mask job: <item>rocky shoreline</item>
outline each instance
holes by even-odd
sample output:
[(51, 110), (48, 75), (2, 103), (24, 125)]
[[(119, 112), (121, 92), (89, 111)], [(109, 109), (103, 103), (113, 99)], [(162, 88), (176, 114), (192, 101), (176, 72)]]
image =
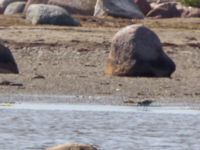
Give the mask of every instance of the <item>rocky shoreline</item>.
[[(188, 102), (197, 102), (200, 98), (200, 83), (198, 82), (200, 77), (200, 64), (199, 60), (200, 56), (200, 41), (199, 37), (200, 33), (199, 19), (186, 19), (154, 20), (148, 20), (133, 22), (129, 20), (111, 19), (105, 19), (81, 18), (77, 16), (80, 19), (83, 26), (74, 28), (70, 27), (46, 26), (34, 26), (27, 24), (21, 17), (17, 18), (0, 16), (1, 27), (0, 32), (2, 41), (12, 52), (15, 58), (19, 68), (20, 74), (16, 75), (0, 74), (0, 80), (1, 84), (0, 87), (1, 95), (12, 94), (55, 95), (102, 96), (125, 97), (134, 101), (141, 101), (147, 99), (151, 99), (159, 102), (169, 98), (171, 102), (184, 102), (185, 99)], [(165, 78), (109, 77), (104, 74), (104, 70), (110, 49), (111, 39), (118, 30), (122, 27), (134, 23), (144, 24), (152, 29), (160, 38), (165, 52), (175, 61), (177, 68), (171, 79)], [(110, 104), (118, 104), (123, 105), (123, 100), (116, 101), (116, 103), (114, 98)], [(12, 26), (14, 20), (17, 24)]]
[[(0, 16), (0, 105), (3, 109), (10, 108), (15, 105), (28, 104), (32, 107), (33, 104), (38, 104), (35, 108), (42, 104), (71, 104), (75, 106), (92, 106), (96, 112), (97, 106), (103, 105), (116, 107), (117, 112), (122, 106), (131, 106), (130, 109), (139, 107), (132, 106), (141, 106), (144, 112), (147, 105), (150, 108), (160, 108), (163, 106), (181, 107), (199, 111), (200, 107), (200, 35), (200, 8), (187, 7), (175, 1), (164, 1), (128, 0), (120, 1), (112, 0), (108, 1), (100, 0), (95, 1), (91, 0), (86, 1), (78, 0), (69, 1), (49, 0), (31, 0), (19, 2), (2, 0), (0, 3), (0, 12), (5, 14)], [(51, 147), (47, 150), (67, 150), (71, 149), (82, 150), (97, 150), (96, 146), (72, 143)], [(160, 19), (162, 18), (173, 18), (171, 19)]]

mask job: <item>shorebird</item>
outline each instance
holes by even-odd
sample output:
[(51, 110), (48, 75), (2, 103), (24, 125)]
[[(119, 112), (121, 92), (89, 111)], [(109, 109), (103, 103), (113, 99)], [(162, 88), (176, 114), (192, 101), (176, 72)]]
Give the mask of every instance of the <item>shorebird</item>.
[(138, 102), (137, 105), (138, 106), (149, 106), (154, 102), (151, 100), (143, 100), (145, 101)]

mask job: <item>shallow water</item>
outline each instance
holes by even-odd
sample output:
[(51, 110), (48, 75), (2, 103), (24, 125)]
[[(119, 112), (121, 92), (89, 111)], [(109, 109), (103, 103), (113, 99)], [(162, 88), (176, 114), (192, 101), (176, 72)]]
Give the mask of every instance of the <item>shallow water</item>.
[(0, 149), (5, 150), (41, 150), (58, 144), (62, 144), (68, 142), (75, 142), (86, 143), (96, 145), (99, 150), (145, 150), (149, 149), (158, 150), (199, 150), (200, 144), (200, 111), (192, 109), (188, 107), (133, 107), (89, 105), (45, 104), (24, 103), (22, 104), (0, 104)]

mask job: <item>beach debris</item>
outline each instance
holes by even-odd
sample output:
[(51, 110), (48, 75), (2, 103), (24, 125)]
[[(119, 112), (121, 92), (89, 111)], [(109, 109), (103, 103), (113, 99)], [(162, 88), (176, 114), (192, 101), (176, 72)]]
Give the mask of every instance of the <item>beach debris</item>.
[(0, 82), (0, 85), (3, 86), (19, 86), (20, 87), (24, 85), (21, 83), (16, 83), (11, 81), (5, 80), (4, 80)]
[(7, 102), (5, 103), (0, 103), (0, 107), (7, 108), (13, 107), (15, 103), (11, 102)]
[(36, 75), (31, 79), (45, 79), (45, 76), (37, 74), (38, 75)]
[(92, 64), (86, 64), (83, 66), (88, 67), (96, 67), (96, 65)]
[(174, 72), (176, 68), (175, 64), (165, 53), (162, 48), (162, 45), (158, 37), (153, 31), (146, 27), (142, 25), (131, 25), (126, 27), (122, 29), (116, 34), (112, 40), (111, 47), (105, 71), (106, 75), (126, 76), (147, 77), (170, 77), (173, 72)]
[(120, 89), (118, 88), (114, 89), (117, 91), (120, 91)]
[(135, 104), (136, 102), (132, 99), (127, 99), (129, 100), (124, 100), (123, 103), (128, 104)]
[(101, 82), (100, 85), (110, 85), (110, 82)]
[(82, 144), (73, 143), (69, 143), (69, 144), (60, 145), (50, 148), (46, 149), (49, 150), (97, 150), (94, 146), (90, 145)]
[(81, 52), (87, 52), (92, 51), (90, 49), (86, 48), (81, 48), (76, 51)]

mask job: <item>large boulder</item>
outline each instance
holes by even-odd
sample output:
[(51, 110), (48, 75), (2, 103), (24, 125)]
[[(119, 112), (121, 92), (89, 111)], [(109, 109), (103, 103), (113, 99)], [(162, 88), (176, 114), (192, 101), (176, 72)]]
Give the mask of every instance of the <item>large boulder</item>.
[(97, 3), (96, 3), (94, 16), (109, 16), (125, 18), (142, 19), (144, 18), (144, 14), (141, 12), (137, 6), (133, 1), (134, 0), (97, 0)]
[(6, 15), (10, 15), (19, 13), (23, 13), (26, 2), (14, 2), (10, 4), (9, 4), (5, 10), (4, 13)]
[(80, 144), (63, 144), (65, 145), (54, 146), (56, 147), (49, 148), (46, 150), (98, 150), (96, 148), (90, 145)]
[(133, 76), (154, 77), (170, 77), (175, 70), (175, 65), (173, 61), (165, 54), (162, 48), (162, 45), (157, 35), (152, 31), (146, 27), (141, 25), (132, 25), (124, 28), (119, 31), (114, 37), (112, 41), (111, 49), (105, 71), (105, 73), (109, 75), (126, 76)]
[(178, 10), (176, 6), (177, 4), (178, 3), (170, 2), (165, 2), (167, 3), (162, 3), (155, 5), (157, 4), (151, 5), (154, 6), (151, 11), (148, 12), (147, 17), (163, 18), (169, 18), (176, 17), (180, 17), (181, 15), (180, 11)]
[(12, 54), (10, 50), (1, 44), (0, 45), (0, 73), (12, 73), (16, 74), (19, 73), (17, 65)]
[(146, 1), (148, 0), (133, 0), (134, 2), (139, 8), (143, 13), (145, 16), (151, 9), (151, 7), (149, 2)]
[(49, 0), (28, 0), (28, 2), (26, 4), (24, 11), (26, 12), (29, 6), (33, 4), (47, 4)]
[(39, 4), (32, 4), (28, 9), (26, 13), (26, 19), (31, 21), (33, 25), (34, 24), (42, 24), (59, 25), (63, 25), (76, 26), (80, 25), (80, 23), (71, 17), (69, 13), (63, 8), (58, 6), (51, 5)]
[(47, 3), (51, 4), (61, 6), (67, 9), (68, 12), (72, 14), (90, 15), (93, 15), (94, 13), (94, 9), (96, 2), (96, 0), (49, 0), (49, 2)]
[(0, 14), (2, 14), (8, 5), (13, 2), (22, 1), (27, 1), (25, 0), (0, 0)]

